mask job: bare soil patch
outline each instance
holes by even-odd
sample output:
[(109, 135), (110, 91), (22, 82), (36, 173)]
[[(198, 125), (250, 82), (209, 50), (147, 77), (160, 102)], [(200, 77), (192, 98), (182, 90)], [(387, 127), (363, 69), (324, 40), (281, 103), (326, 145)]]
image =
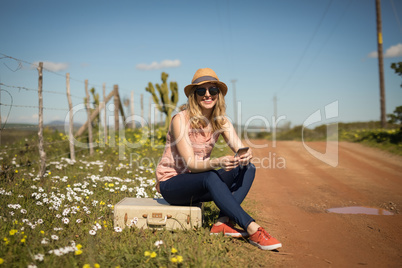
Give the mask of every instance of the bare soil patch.
[[(255, 215), (256, 220), (268, 230), (271, 234), (282, 242), (283, 246), (278, 252), (267, 254), (267, 258), (274, 259), (277, 266), (306, 267), (328, 267), (363, 266), (400, 267), (402, 259), (402, 157), (394, 155), (358, 144), (343, 142), (339, 142), (339, 166), (332, 167), (320, 161), (306, 151), (301, 142), (293, 141), (277, 141), (275, 149), (270, 142), (268, 148), (253, 149), (254, 158), (271, 157), (271, 165), (268, 169), (257, 166), (256, 179), (248, 196), (253, 211), (258, 211)], [(335, 214), (325, 211), (330, 207), (362, 206), (384, 208), (396, 214), (391, 216)], [(308, 145), (320, 152), (325, 152), (325, 142), (312, 142)], [(285, 161), (285, 168), (272, 165), (272, 156), (277, 161)], [(267, 144), (265, 140), (254, 140), (255, 144)]]

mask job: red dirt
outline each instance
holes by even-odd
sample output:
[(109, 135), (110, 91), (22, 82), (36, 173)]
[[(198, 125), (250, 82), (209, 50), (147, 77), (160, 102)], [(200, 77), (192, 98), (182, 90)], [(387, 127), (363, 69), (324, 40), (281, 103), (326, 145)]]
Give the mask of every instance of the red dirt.
[[(402, 263), (402, 157), (394, 155), (358, 144), (339, 142), (339, 163), (337, 167), (332, 167), (317, 159), (305, 150), (301, 142), (288, 141), (286, 142), (277, 142), (275, 149), (270, 142), (268, 148), (253, 149), (254, 160), (257, 170), (255, 181), (248, 196), (248, 200), (253, 200), (256, 205), (252, 210), (261, 212), (255, 213), (256, 221), (282, 242), (283, 247), (276, 252), (267, 255), (267, 258), (273, 259), (278, 266), (319, 267), (333, 266), (338, 267), (367, 265), (373, 267), (400, 267)], [(390, 216), (334, 214), (325, 209), (345, 206), (362, 206), (384, 208), (396, 214)], [(262, 169), (257, 160), (270, 156), (271, 151), (271, 167)], [(313, 142), (307, 144), (319, 152), (325, 152), (325, 142)], [(251, 141), (255, 144), (263, 144), (267, 141)]]

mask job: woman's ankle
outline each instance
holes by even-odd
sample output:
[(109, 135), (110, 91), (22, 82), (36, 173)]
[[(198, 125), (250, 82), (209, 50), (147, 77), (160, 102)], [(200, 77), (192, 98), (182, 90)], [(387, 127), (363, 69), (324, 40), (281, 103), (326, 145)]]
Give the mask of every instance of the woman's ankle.
[(248, 225), (247, 230), (246, 230), (249, 235), (251, 235), (257, 232), (257, 231), (260, 226), (261, 225), (259, 225), (255, 222), (254, 221), (252, 222)]
[(218, 226), (224, 223), (228, 223), (229, 222), (229, 218), (227, 216), (223, 216), (223, 217), (218, 218), (217, 223), (216, 221), (215, 225)]

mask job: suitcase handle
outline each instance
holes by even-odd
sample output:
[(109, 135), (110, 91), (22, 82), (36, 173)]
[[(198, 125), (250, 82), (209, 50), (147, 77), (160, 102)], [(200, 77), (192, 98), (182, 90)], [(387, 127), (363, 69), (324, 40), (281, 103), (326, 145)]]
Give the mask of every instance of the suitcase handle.
[(146, 222), (148, 226), (166, 226), (167, 220), (168, 217), (166, 215), (163, 221), (159, 220), (150, 220), (148, 216)]

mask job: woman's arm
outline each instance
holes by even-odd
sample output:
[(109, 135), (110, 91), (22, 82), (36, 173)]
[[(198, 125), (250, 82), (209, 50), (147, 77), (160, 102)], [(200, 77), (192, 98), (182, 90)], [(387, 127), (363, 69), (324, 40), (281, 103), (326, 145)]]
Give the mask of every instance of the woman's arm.
[(202, 160), (197, 159), (194, 153), (191, 143), (187, 134), (189, 130), (189, 125), (188, 120), (186, 120), (184, 116), (175, 116), (172, 121), (172, 129), (171, 129), (176, 145), (178, 152), (183, 159), (186, 165), (190, 171), (194, 173), (206, 171), (215, 169), (220, 167), (228, 170), (232, 169), (238, 165), (238, 161), (232, 156), (226, 156), (214, 159)]
[[(222, 134), (222, 135), (226, 142), (232, 150), (235, 154), (236, 153), (238, 149), (245, 147), (242, 142), (241, 140), (236, 133), (236, 132), (232, 124), (229, 120), (226, 120), (226, 122), (224, 126), (224, 130)], [(238, 160), (241, 165), (247, 165), (250, 161), (252, 157), (252, 149), (251, 151), (250, 147), (246, 153), (236, 157), (235, 159)]]

